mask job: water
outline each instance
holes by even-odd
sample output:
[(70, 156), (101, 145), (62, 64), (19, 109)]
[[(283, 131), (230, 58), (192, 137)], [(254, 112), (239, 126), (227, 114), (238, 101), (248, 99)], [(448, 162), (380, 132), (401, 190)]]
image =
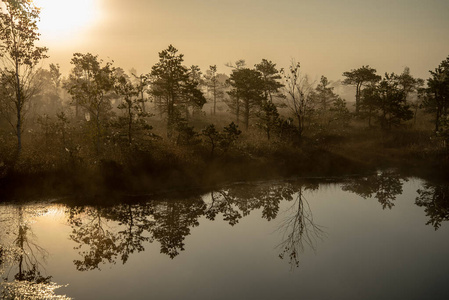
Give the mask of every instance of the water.
[(57, 295), (78, 299), (449, 299), (449, 231), (449, 187), (445, 184), (431, 184), (418, 179), (406, 179), (393, 172), (385, 172), (370, 176), (340, 180), (337, 184), (302, 180), (233, 184), (206, 194), (182, 199), (125, 198), (122, 204), (106, 206), (74, 206), (47, 202), (22, 205), (4, 204), (0, 209), (2, 292), (17, 298), (19, 294), (46, 295), (48, 300)]

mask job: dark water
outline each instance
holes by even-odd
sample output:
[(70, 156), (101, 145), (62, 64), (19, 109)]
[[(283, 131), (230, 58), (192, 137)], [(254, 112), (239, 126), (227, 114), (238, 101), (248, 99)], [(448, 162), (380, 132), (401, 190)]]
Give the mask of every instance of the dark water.
[(429, 183), (418, 179), (406, 179), (393, 172), (383, 172), (367, 177), (342, 179), (337, 183), (321, 183), (303, 180), (234, 184), (203, 195), (181, 199), (153, 199), (142, 197), (137, 201), (126, 200), (126, 204), (103, 206), (73, 206), (51, 203), (0, 206), (0, 269), (3, 278), (2, 293), (4, 299), (138, 299), (449, 299), (449, 226), (449, 185)]

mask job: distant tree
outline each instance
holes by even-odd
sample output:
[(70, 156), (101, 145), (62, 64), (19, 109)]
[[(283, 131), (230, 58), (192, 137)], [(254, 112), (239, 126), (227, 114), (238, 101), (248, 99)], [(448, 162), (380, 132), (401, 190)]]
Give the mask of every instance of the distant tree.
[(426, 90), (426, 98), (423, 104), (427, 110), (435, 114), (435, 131), (439, 131), (440, 119), (448, 114), (449, 100), (449, 55), (445, 60), (441, 62), (439, 66), (433, 71), (428, 71), (431, 73), (431, 77), (427, 81), (428, 88)]
[[(123, 120), (126, 125), (127, 129), (128, 144), (131, 145), (133, 142), (133, 133), (139, 128), (150, 129), (151, 127), (145, 122), (144, 117), (150, 116), (150, 114), (144, 112), (142, 108), (144, 105), (141, 98), (138, 98), (139, 94), (139, 88), (133, 85), (130, 80), (129, 77), (124, 74), (119, 75), (115, 79), (114, 89), (116, 94), (121, 98), (122, 102), (117, 107), (126, 113), (123, 114), (126, 115), (118, 120)], [(118, 123), (121, 125), (122, 121)]]
[(63, 105), (61, 97), (61, 75), (58, 65), (50, 64), (50, 69), (42, 69), (37, 70), (36, 74), (35, 83), (38, 89), (36, 93), (32, 99), (33, 104), (32, 107), (32, 111), (39, 115), (46, 114), (53, 115), (63, 110)]
[(145, 104), (147, 100), (144, 95), (149, 84), (149, 76), (144, 74), (136, 75), (135, 72), (131, 74), (137, 82), (134, 84), (137, 90), (137, 93), (140, 98), (140, 103), (142, 106), (142, 111), (146, 113), (146, 108)]
[[(39, 40), (39, 36), (37, 23), (39, 19), (40, 8), (39, 10), (32, 1), (24, 0), (2, 0), (2, 4), (0, 8), (0, 56), (2, 59), (3, 68), (0, 69), (2, 85), (1, 88), (1, 104), (0, 108), (3, 115), (8, 115), (8, 120), (14, 127), (17, 138), (17, 153), (20, 154), (22, 147), (22, 135), (25, 118), (25, 113), (30, 100), (37, 90), (33, 85), (36, 66), (42, 59), (46, 58), (47, 48), (35, 46), (35, 42)], [(11, 113), (15, 113), (15, 120), (11, 117)]]
[(257, 124), (257, 126), (263, 130), (266, 134), (267, 135), (267, 139), (270, 140), (271, 134), (279, 125), (280, 120), (279, 113), (276, 106), (273, 102), (269, 101), (263, 101), (260, 110), (257, 114), (259, 120)]
[(351, 118), (351, 114), (348, 109), (345, 100), (340, 98), (341, 97), (337, 97), (332, 104), (330, 111), (332, 115), (332, 117), (330, 121), (329, 122), (333, 124), (337, 127), (347, 127)]
[(378, 105), (381, 101), (379, 93), (377, 91), (377, 87), (375, 84), (371, 84), (364, 89), (361, 93), (360, 103), (359, 110), (359, 116), (365, 119), (368, 119), (368, 126), (371, 127), (372, 125), (372, 119), (377, 118), (379, 106)]
[(293, 113), (297, 121), (298, 135), (302, 137), (306, 124), (306, 120), (313, 110), (315, 104), (312, 96), (313, 89), (311, 85), (308, 81), (308, 77), (301, 74), (300, 67), (300, 63), (292, 62), (288, 71), (282, 70), (282, 73), (285, 84), (284, 91), (287, 105)]
[(83, 108), (88, 115), (89, 120), (93, 134), (95, 147), (97, 154), (100, 152), (100, 144), (104, 129), (105, 124), (109, 117), (109, 114), (112, 108), (111, 100), (113, 96), (114, 80), (112, 64), (109, 62), (102, 66), (102, 60), (99, 60), (98, 57), (88, 53), (87, 54), (75, 53), (72, 58), (71, 63), (74, 67), (71, 72), (67, 81), (64, 85), (70, 95), (75, 103)]
[(195, 82), (193, 74), (188, 68), (182, 65), (183, 61), (183, 54), (177, 54), (178, 50), (170, 44), (169, 47), (159, 53), (159, 62), (153, 66), (151, 73), (151, 82), (152, 80), (151, 92), (153, 96), (158, 97), (162, 100), (160, 104), (162, 111), (166, 113), (167, 117), (167, 136), (171, 136), (177, 121), (185, 109), (186, 105), (195, 105), (201, 107), (205, 103), (205, 99), (198, 87), (199, 82)]
[(371, 68), (367, 65), (368, 66), (362, 66), (361, 68), (342, 73), (347, 78), (343, 82), (343, 84), (348, 85), (355, 85), (356, 89), (356, 114), (359, 115), (360, 106), (360, 102), (361, 92), (363, 85), (367, 83), (380, 81), (381, 77), (375, 74), (377, 69)]
[(402, 89), (400, 87), (399, 77), (393, 73), (391, 74), (386, 73), (384, 78), (380, 82), (377, 87), (377, 93), (379, 94), (378, 103), (380, 114), (379, 118), (382, 129), (391, 129), (392, 125), (399, 125), (403, 121), (412, 119), (413, 115), (409, 105), (406, 102), (406, 92)]
[(238, 118), (240, 107), (240, 101), (242, 106), (245, 128), (249, 129), (249, 120), (251, 116), (262, 103), (264, 99), (264, 83), (260, 73), (256, 69), (242, 68), (233, 70), (228, 81), (232, 89), (227, 93), (238, 101), (236, 112), (238, 122)]
[(217, 130), (213, 124), (208, 125), (202, 132), (202, 134), (206, 139), (207, 143), (211, 146), (210, 156), (213, 157), (217, 147), (222, 148), (223, 152), (227, 152), (231, 145), (237, 140), (239, 135), (241, 134), (241, 130), (239, 130), (237, 125), (232, 121), (228, 126), (224, 127), (222, 132), (217, 131)]
[(276, 68), (276, 64), (271, 61), (265, 60), (267, 59), (262, 59), (261, 63), (255, 65), (256, 70), (260, 72), (262, 75), (263, 82), (264, 96), (268, 101), (273, 102), (273, 95), (277, 96), (281, 95), (280, 90), (284, 85), (278, 80), (281, 80), (280, 72)]
[(223, 97), (223, 85), (220, 83), (217, 72), (217, 66), (212, 64), (206, 72), (205, 77), (207, 87), (211, 90), (212, 90), (213, 108), (213, 113), (215, 116), (216, 112), (216, 108), (217, 100)]
[(200, 69), (197, 65), (192, 65), (189, 70), (188, 75), (189, 75), (189, 79), (186, 83), (185, 89), (186, 95), (185, 107), (186, 111), (185, 118), (188, 119), (189, 115), (189, 109), (191, 109), (193, 114), (198, 113), (206, 102), (206, 98), (205, 98), (203, 93), (200, 88), (200, 87), (204, 85), (204, 82), (202, 77), (202, 73)]
[(332, 103), (339, 97), (333, 92), (333, 87), (329, 86), (330, 82), (328, 80), (325, 76), (321, 76), (320, 82), (315, 89), (315, 96), (318, 104), (321, 109), (321, 112), (327, 111)]

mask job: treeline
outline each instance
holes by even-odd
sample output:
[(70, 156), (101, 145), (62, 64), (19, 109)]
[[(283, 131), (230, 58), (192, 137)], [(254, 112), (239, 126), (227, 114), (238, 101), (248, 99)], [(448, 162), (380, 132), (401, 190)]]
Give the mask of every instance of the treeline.
[[(230, 75), (219, 73), (216, 65), (212, 65), (203, 73), (198, 66), (185, 67), (183, 56), (172, 44), (159, 53), (159, 61), (146, 73), (129, 72), (90, 53), (75, 53), (71, 59), (72, 69), (68, 77), (63, 77), (57, 64), (51, 64), (48, 69), (39, 68), (39, 63), (46, 58), (47, 48), (34, 46), (39, 37), (36, 21), (40, 11), (29, 2), (4, 1), (5, 5), (0, 14), (2, 57), (0, 97), (0, 176), (82, 169), (101, 169), (113, 178), (125, 168), (132, 173), (140, 172), (154, 176), (195, 177), (191, 170), (208, 168), (218, 161), (232, 166), (229, 174), (250, 163), (305, 170), (314, 169), (309, 160), (316, 157), (315, 167), (332, 168), (339, 163), (327, 161), (337, 157), (343, 166), (347, 160), (366, 162), (370, 155), (379, 159), (379, 149), (399, 148), (420, 158), (447, 157), (449, 134), (449, 121), (447, 109), (449, 98), (449, 56), (433, 71), (427, 81), (412, 76), (408, 67), (401, 74), (387, 73), (382, 77), (376, 74), (376, 69), (367, 66), (344, 72), (342, 84), (355, 87), (355, 107), (350, 106), (335, 91), (335, 84), (323, 76), (318, 83), (312, 82), (302, 71), (299, 63), (294, 62), (286, 68), (278, 68), (276, 64), (266, 58), (251, 68), (242, 60), (227, 65)], [(333, 152), (328, 158), (323, 159), (315, 155), (319, 152), (323, 155)]]

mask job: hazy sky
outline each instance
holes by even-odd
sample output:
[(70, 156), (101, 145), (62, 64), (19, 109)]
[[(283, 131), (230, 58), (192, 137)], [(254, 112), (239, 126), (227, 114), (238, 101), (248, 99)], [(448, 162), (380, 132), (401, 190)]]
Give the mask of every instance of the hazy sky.
[(280, 67), (287, 67), (292, 59), (300, 62), (305, 72), (314, 78), (324, 75), (333, 80), (341, 79), (343, 72), (365, 65), (375, 67), (380, 75), (387, 71), (401, 73), (405, 66), (410, 67), (412, 75), (428, 79), (428, 70), (433, 69), (449, 55), (449, 0), (443, 0), (314, 0), (162, 0), (35, 0), (43, 7), (41, 43), (49, 47), (50, 58), (46, 61), (60, 64), (64, 73), (70, 70), (69, 62), (74, 52), (98, 54), (103, 60), (114, 60), (115, 64), (127, 70), (133, 67), (140, 73), (147, 73), (158, 59), (158, 53), (172, 43), (185, 57), (186, 65), (198, 64), (203, 71), (210, 65), (217, 64), (219, 72), (230, 73), (225, 63), (245, 59), (250, 67), (264, 58), (274, 61)]

